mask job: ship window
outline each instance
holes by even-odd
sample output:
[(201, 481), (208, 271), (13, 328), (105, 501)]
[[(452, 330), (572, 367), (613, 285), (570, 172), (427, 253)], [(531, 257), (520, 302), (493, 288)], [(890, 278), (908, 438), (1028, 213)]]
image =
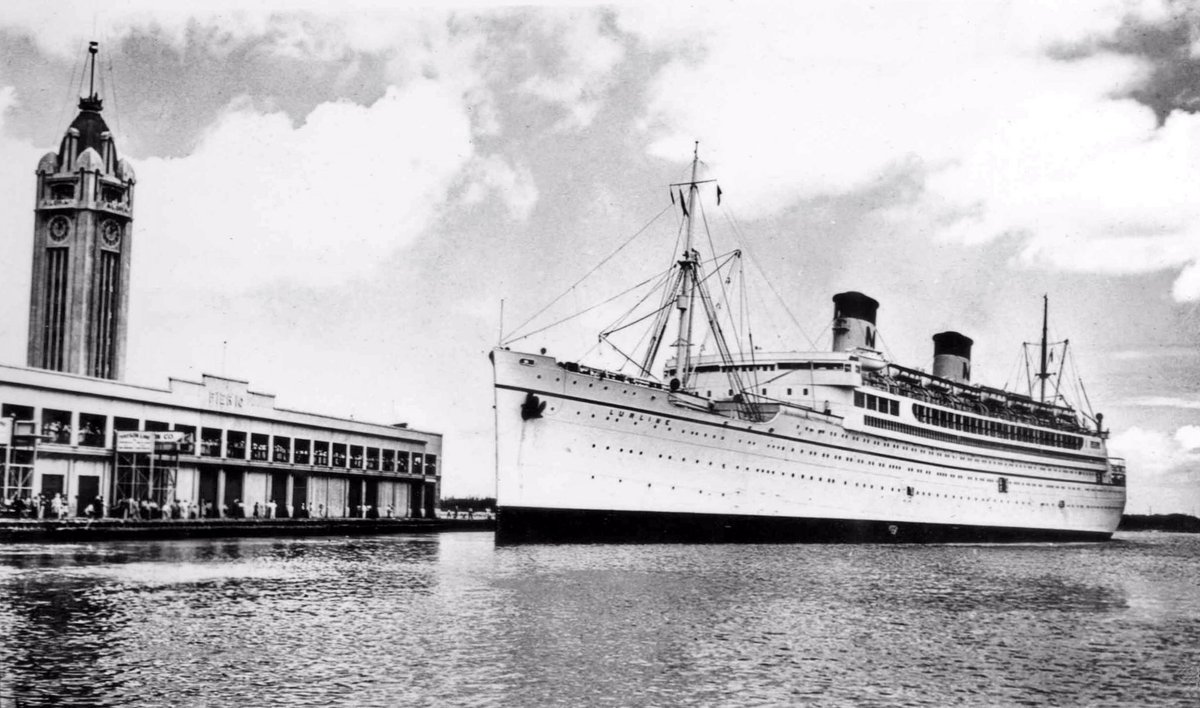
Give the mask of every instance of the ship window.
[(793, 388), (787, 388), (786, 391), (788, 396), (791, 396), (793, 392), (792, 389)]
[(892, 400), (889, 402), (890, 414), (898, 416), (899, 414), (899, 402), (895, 400)]

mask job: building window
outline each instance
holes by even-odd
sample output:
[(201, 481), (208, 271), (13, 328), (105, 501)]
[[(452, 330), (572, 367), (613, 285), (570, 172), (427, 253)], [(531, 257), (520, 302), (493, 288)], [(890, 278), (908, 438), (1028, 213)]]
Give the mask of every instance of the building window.
[(170, 427), (166, 422), (146, 420), (144, 430), (147, 431), (162, 432), (169, 431)]
[(114, 431), (136, 431), (140, 430), (140, 423), (138, 419), (119, 417), (114, 417), (113, 422), (113, 427)]
[(310, 463), (310, 441), (305, 439), (298, 439), (294, 440), (293, 459), (294, 464), (304, 464), (306, 465)]
[(269, 437), (264, 434), (251, 434), (251, 459), (257, 461), (266, 461), (269, 459), (268, 448)]
[(210, 457), (216, 457), (220, 456), (221, 444), (221, 430), (212, 428), (201, 428), (201, 456)]
[(389, 472), (394, 471), (395, 463), (395, 452), (392, 450), (385, 450), (382, 451), (382, 471)]
[(412, 458), (412, 472), (416, 475), (423, 475), (423, 453), (413, 453)]
[(329, 443), (324, 441), (316, 441), (314, 444), (314, 465), (327, 466), (329, 465)]
[(379, 470), (379, 448), (368, 447), (366, 450), (366, 469), (371, 470)]
[(349, 449), (350, 451), (350, 462), (349, 466), (352, 468), (359, 469), (363, 468), (363, 446), (352, 445)]
[(105, 447), (107, 439), (107, 418), (103, 415), (84, 413), (80, 413), (79, 420), (79, 445), (91, 447)]
[(237, 459), (246, 459), (246, 433), (237, 431), (227, 431), (226, 457)]
[(291, 442), (290, 437), (274, 436), (273, 445), (272, 449), (274, 462), (285, 463), (290, 462)]
[(57, 444), (70, 444), (72, 431), (71, 412), (48, 409), (42, 409), (42, 435), (46, 442)]
[(433, 454), (426, 454), (424, 459), (425, 469), (425, 475), (434, 476), (437, 474), (437, 456)]
[(184, 454), (191, 455), (195, 453), (196, 427), (187, 425), (175, 424), (175, 430), (184, 434), (183, 439), (180, 441), (178, 450), (180, 454)]
[(332, 448), (332, 466), (342, 468), (346, 467), (347, 461), (346, 444), (333, 443)]
[(34, 408), (27, 406), (8, 404), (4, 404), (0, 409), (0, 417), (14, 419), (24, 421), (30, 421), (34, 420)]
[(408, 473), (410, 468), (410, 454), (406, 451), (397, 451), (396, 455), (397, 467), (397, 471), (401, 473)]
[[(0, 503), (10, 500), (22, 499), (31, 516), (35, 516), (35, 510), (29, 505), (33, 495), (33, 467), (35, 451), (31, 448), (14, 448), (8, 451), (5, 446), (0, 445)], [(30, 418), (20, 418), (25, 421)], [(3, 463), (7, 458), (7, 464)]]

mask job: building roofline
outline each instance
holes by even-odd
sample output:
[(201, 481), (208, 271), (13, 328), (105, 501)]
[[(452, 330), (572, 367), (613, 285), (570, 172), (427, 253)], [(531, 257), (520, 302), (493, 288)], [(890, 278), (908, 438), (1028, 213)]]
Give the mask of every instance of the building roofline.
[[(29, 367), (0, 364), (0, 382), (68, 392), (74, 394), (102, 396), (145, 404), (165, 406), (244, 419), (275, 420), (264, 414), (211, 408), (179, 400), (180, 392), (171, 387), (163, 388)], [(247, 388), (247, 394), (270, 399), (272, 412), (290, 416), (299, 416), (310, 420), (277, 421), (303, 425), (322, 426), (321, 421), (328, 421), (324, 427), (357, 427), (369, 428), (392, 437), (403, 438), (405, 434), (443, 438), (442, 434), (408, 427), (402, 428), (391, 424), (337, 417), (333, 415), (274, 406), (275, 394), (252, 391)], [(205, 388), (204, 378), (248, 385), (247, 381), (227, 377), (204, 374), (201, 382), (170, 376), (167, 381)], [(72, 382), (86, 385), (82, 387), (71, 386)]]

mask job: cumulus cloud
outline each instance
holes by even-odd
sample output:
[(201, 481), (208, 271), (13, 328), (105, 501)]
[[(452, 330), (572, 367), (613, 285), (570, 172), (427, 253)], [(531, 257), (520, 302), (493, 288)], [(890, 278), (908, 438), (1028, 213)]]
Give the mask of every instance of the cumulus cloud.
[(236, 289), (253, 286), (269, 276), (322, 285), (339, 282), (374, 265), (380, 257), (412, 242), (424, 232), (473, 152), (468, 117), (460, 97), (432, 81), (421, 81), (402, 88), (392, 87), (375, 104), (323, 103), (297, 127), (282, 113), (262, 113), (245, 104), (230, 106), (188, 158), (151, 159), (137, 165), (139, 176), (135, 259), (157, 266), (136, 268), (149, 286), (162, 288), (204, 284)]
[(1195, 514), (1197, 501), (1200, 497), (1200, 426), (1186, 425), (1171, 433), (1158, 430), (1134, 427), (1113, 436), (1109, 444), (1109, 451), (1126, 459), (1129, 485), (1127, 510), (1132, 513), (1185, 511)]
[(531, 18), (536, 32), (552, 39), (554, 44), (553, 59), (542, 64), (542, 68), (522, 84), (522, 90), (566, 109), (567, 115), (559, 125), (559, 129), (577, 129), (589, 126), (602, 105), (605, 92), (611, 84), (613, 69), (624, 56), (624, 49), (616, 37), (604, 27), (602, 12), (597, 10), (578, 10), (562, 13), (543, 13)]
[(1200, 398), (1173, 396), (1143, 396), (1121, 402), (1124, 405), (1136, 407), (1149, 407), (1176, 408), (1186, 410), (1200, 410)]
[[(622, 14), (622, 24), (652, 46), (674, 48), (674, 57), (656, 81), (644, 123), (654, 155), (681, 160), (696, 137), (723, 179), (738, 184), (742, 213), (778, 214), (803, 198), (865, 190), (898, 168), (918, 173), (923, 186), (890, 212), (936, 239), (979, 244), (1005, 235), (1020, 238), (1019, 262), (1027, 266), (1100, 273), (1135, 273), (1181, 268), (1173, 293), (1178, 300), (1200, 297), (1200, 209), (1193, 195), (1200, 178), (1200, 118), (1180, 115), (1160, 127), (1155, 112), (1132, 97), (1154, 68), (1143, 54), (1101, 49), (1065, 57), (1054, 48), (1093, 37), (1115, 36), (1133, 11), (1144, 22), (1157, 21), (1159, 8), (1069, 2), (1050, 13), (1019, 3), (973, 4), (971, 13), (947, 12), (938, 2), (888, 5), (843, 4), (835, 14), (819, 6), (752, 6), (734, 16), (683, 18), (650, 10)], [(794, 41), (800, 27), (807, 40)]]
[(492, 155), (475, 159), (466, 170), (469, 182), (461, 197), (463, 204), (473, 205), (482, 202), (489, 192), (497, 194), (506, 206), (509, 216), (515, 220), (526, 220), (538, 200), (538, 191), (531, 172), (526, 165), (515, 168), (499, 156)]
[(1126, 459), (1131, 476), (1138, 481), (1139, 486), (1152, 487), (1167, 484), (1185, 482), (1198, 483), (1200, 478), (1196, 471), (1200, 468), (1200, 426), (1187, 425), (1179, 428), (1173, 433), (1138, 427), (1133, 427), (1113, 436), (1109, 444), (1110, 451)]
[(33, 172), (43, 151), (23, 141), (8, 137), (4, 129), (5, 117), (9, 110), (20, 102), (20, 97), (11, 86), (0, 86), (0, 152), (12, 169), (0, 169), (0, 193), (6, 197), (0, 200), (0, 223), (6, 224), (0, 242), (4, 255), (0, 260), (0, 282), (6, 298), (3, 309), (6, 315), (0, 318), (0, 361), (11, 363), (23, 363), (25, 356), (24, 346), (27, 334), (27, 308), (32, 250), (32, 214), (30, 208), (34, 195)]

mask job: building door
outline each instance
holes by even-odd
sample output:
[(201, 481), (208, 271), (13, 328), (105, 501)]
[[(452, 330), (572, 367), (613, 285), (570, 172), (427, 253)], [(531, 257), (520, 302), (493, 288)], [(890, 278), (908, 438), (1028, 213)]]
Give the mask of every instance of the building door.
[[(94, 503), (99, 495), (100, 485), (100, 478), (96, 476), (78, 476), (78, 490), (76, 514), (80, 516), (84, 516), (87, 505)], [(94, 516), (100, 517), (100, 509), (94, 507)]]
[(247, 515), (243, 502), (243, 483), (244, 473), (240, 470), (226, 470), (225, 495), (223, 502), (227, 508), (228, 517), (243, 518)]
[(55, 494), (65, 495), (65, 477), (61, 474), (44, 474), (40, 476), (42, 481), (41, 488), (42, 495), (48, 499), (52, 499)]
[(378, 495), (379, 485), (378, 480), (366, 480), (366, 498), (365, 503), (368, 508), (367, 516), (371, 518), (377, 518), (380, 516), (379, 511), (379, 493)]
[(270, 501), (275, 504), (274, 512), (277, 517), (284, 518), (289, 517), (287, 505), (288, 504), (287, 491), (288, 473), (284, 472), (277, 472), (272, 474), (271, 497)]
[[(302, 504), (307, 504), (307, 475), (297, 474), (293, 478), (293, 494), (291, 502), (293, 507), (294, 513), (298, 514)], [(316, 516), (314, 510), (309, 510), (310, 515)]]
[(199, 472), (199, 495), (202, 517), (216, 516), (216, 509), (219, 505), (218, 494), (218, 485), (219, 473), (217, 469), (208, 467), (202, 467)]
[(350, 516), (357, 518), (362, 516), (362, 511), (363, 497), (362, 493), (363, 481), (361, 478), (350, 478), (349, 483), (349, 499), (348, 503)]

